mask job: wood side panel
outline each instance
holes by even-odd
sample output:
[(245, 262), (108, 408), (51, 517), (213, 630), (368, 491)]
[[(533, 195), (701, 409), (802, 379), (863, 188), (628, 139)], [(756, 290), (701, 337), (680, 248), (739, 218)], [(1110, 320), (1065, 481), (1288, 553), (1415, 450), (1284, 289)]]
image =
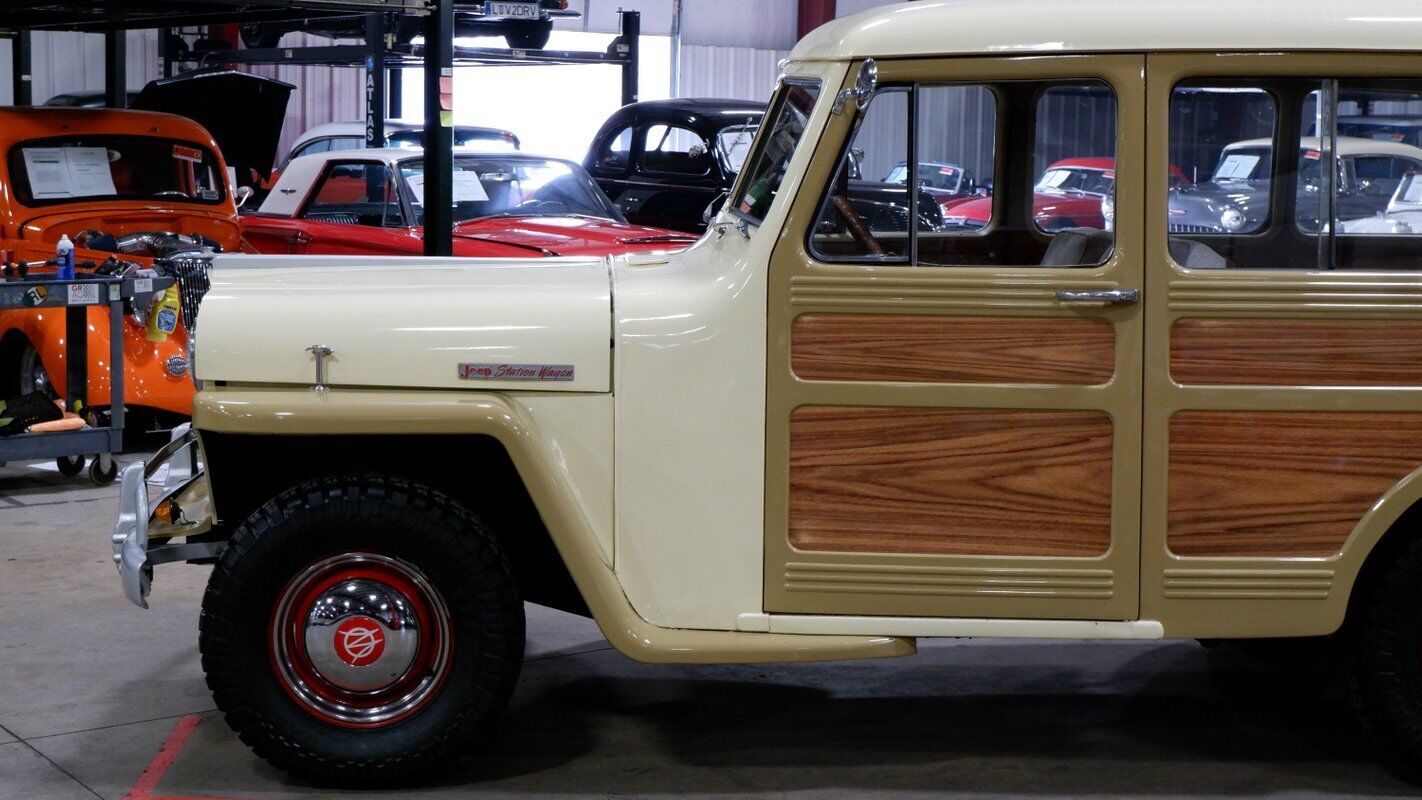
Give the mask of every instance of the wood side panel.
[(1233, 412), (1189, 411), (1176, 414), (1170, 422), (1168, 489), (1168, 548), (1179, 556), (1326, 557), (1339, 553), (1358, 522), (1386, 491), (1422, 465), (1422, 413), (1283, 412)]
[(1113, 433), (1111, 417), (1099, 411), (806, 406), (794, 411), (790, 424), (789, 542), (798, 551), (819, 551), (972, 555), (1100, 557), (1110, 549)]
[(1171, 376), (1180, 384), (1211, 385), (1336, 386), (1422, 386), (1422, 321), (1350, 320), (1289, 320), (1189, 319), (1177, 321), (1171, 331)]
[(798, 316), (792, 326), (791, 368), (799, 378), (814, 380), (960, 383), (1102, 384), (1111, 380), (1115, 370), (1115, 331), (1110, 323), (1100, 318), (915, 316), (817, 313)]

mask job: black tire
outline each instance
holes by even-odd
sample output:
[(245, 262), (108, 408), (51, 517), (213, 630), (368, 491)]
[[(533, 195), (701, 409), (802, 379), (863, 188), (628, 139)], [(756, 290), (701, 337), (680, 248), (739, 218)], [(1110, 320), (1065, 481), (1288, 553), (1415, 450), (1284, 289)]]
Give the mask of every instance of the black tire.
[(118, 475), (118, 463), (112, 458), (107, 459), (109, 465), (107, 470), (102, 467), (103, 459), (96, 457), (89, 463), (89, 477), (97, 486), (107, 486), (113, 483)]
[[(213, 570), (203, 602), (200, 623), (200, 649), (207, 682), (227, 722), (256, 753), (279, 768), (322, 783), (366, 786), (401, 782), (456, 759), (505, 707), (520, 673), (524, 644), (524, 613), (512, 570), (493, 533), (469, 511), (444, 494), (404, 480), (374, 474), (315, 479), (284, 492), (261, 507), (238, 529)], [(441, 679), (422, 705), (382, 727), (355, 729), (332, 722), (297, 698), (278, 666), (280, 628), (276, 621), (301, 578), (324, 560), (367, 557), (397, 561), (425, 577), (448, 612), (435, 617), (448, 625), (450, 646)]]
[(260, 49), (273, 48), (277, 46), (285, 31), (278, 27), (269, 23), (253, 22), (239, 25), (239, 34), (244, 46), (250, 49)]
[(60, 457), (56, 459), (57, 468), (62, 475), (69, 477), (74, 477), (80, 475), (83, 471), (87, 462), (83, 456), (77, 456), (69, 457)]
[(1422, 776), (1422, 540), (1414, 540), (1387, 554), (1390, 563), (1378, 570), (1374, 580), (1361, 597), (1348, 631), (1348, 680), (1356, 712), (1391, 764), (1414, 778)]
[(513, 49), (532, 50), (543, 49), (547, 44), (552, 34), (552, 21), (544, 22), (512, 22), (506, 23), (504, 38), (509, 47)]

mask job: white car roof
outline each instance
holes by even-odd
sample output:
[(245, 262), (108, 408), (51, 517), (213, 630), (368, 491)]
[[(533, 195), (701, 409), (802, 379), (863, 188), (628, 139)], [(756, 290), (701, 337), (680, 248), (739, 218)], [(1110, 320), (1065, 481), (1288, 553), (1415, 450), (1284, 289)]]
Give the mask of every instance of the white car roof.
[[(1398, 142), (1358, 137), (1344, 137), (1338, 137), (1338, 155), (1343, 157), (1363, 155), (1383, 155), (1408, 157), (1422, 162), (1422, 148)], [(1225, 152), (1252, 147), (1273, 147), (1273, 139), (1261, 138), (1231, 143), (1224, 148)], [(1301, 137), (1300, 142), (1301, 149), (1319, 150), (1322, 146), (1319, 137)]]
[(838, 60), (875, 57), (975, 54), (996, 55), (1130, 51), (1244, 51), (1277, 50), (1422, 51), (1422, 4), (1411, 0), (1116, 0), (919, 0), (893, 4), (836, 20), (807, 35), (793, 50), (789, 60)]
[[(258, 213), (288, 217), (295, 215), (329, 161), (381, 162), (393, 168), (400, 162), (423, 157), (423, 150), (414, 148), (364, 148), (319, 153), (296, 158), (290, 161), (269, 194), (258, 209)], [(457, 147), (452, 149), (455, 156), (483, 156), (497, 158), (540, 159), (577, 166), (563, 159), (517, 151), (498, 150), (492, 151), (469, 147)]]
[[(294, 151), (305, 143), (319, 138), (332, 137), (349, 137), (353, 136), (364, 137), (366, 126), (364, 121), (348, 121), (327, 123), (313, 127), (300, 135), (290, 149)], [(421, 129), (423, 124), (399, 120), (386, 120), (385, 125), (387, 136), (396, 132)]]

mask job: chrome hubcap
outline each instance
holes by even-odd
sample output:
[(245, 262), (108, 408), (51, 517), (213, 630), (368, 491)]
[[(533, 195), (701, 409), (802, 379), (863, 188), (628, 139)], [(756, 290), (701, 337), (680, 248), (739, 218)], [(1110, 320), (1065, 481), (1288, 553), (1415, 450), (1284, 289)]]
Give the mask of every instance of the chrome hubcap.
[(317, 717), (343, 727), (373, 727), (391, 724), (416, 712), (435, 695), (447, 672), (450, 649), (449, 615), (443, 599), (420, 570), (408, 562), (372, 553), (347, 553), (325, 558), (310, 565), (285, 586), (272, 616), (271, 639), (274, 666), (286, 692)]
[(31, 392), (46, 393), (49, 388), (50, 384), (37, 350), (32, 346), (27, 346), (21, 355), (20, 366), (20, 385), (25, 392)]

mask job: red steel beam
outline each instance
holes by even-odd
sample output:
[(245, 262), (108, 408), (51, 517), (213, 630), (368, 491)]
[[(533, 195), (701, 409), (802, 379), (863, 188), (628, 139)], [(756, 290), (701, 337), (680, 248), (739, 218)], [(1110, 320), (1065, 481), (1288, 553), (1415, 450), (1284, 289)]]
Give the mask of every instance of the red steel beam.
[(802, 38), (818, 27), (834, 19), (836, 15), (837, 0), (799, 0), (798, 21), (798, 37)]

